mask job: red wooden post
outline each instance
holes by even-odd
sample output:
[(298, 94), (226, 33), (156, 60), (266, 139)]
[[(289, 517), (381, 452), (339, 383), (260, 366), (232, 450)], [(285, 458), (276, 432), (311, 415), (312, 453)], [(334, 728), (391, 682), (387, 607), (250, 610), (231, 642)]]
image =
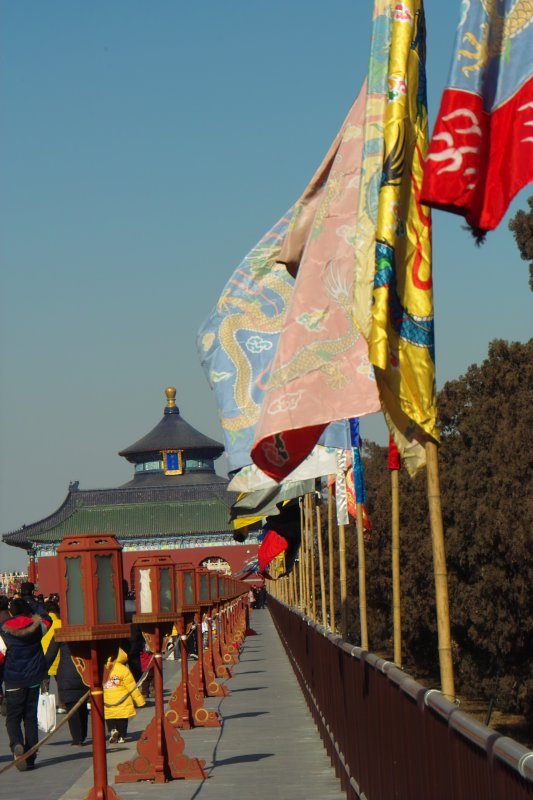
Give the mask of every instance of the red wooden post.
[(121, 800), (113, 788), (108, 786), (103, 694), (103, 672), (106, 659), (117, 652), (117, 640), (129, 638), (131, 627), (124, 623), (123, 577), (122, 570), (121, 547), (113, 536), (106, 534), (65, 537), (58, 549), (60, 571), (59, 582), (63, 624), (55, 633), (56, 641), (68, 641), (80, 675), (91, 691), (91, 714), (93, 745), (93, 770), (94, 784), (85, 800)]
[(176, 617), (176, 603), (174, 565), (170, 556), (150, 556), (138, 558), (134, 565), (137, 609), (132, 622), (140, 624), (143, 635), (153, 656), (154, 671), (155, 714), (137, 743), (137, 757), (118, 765), (117, 783), (151, 780), (159, 784), (172, 779), (202, 779), (206, 777), (205, 762), (184, 754), (184, 742), (178, 731), (170, 723), (164, 715), (162, 653)]

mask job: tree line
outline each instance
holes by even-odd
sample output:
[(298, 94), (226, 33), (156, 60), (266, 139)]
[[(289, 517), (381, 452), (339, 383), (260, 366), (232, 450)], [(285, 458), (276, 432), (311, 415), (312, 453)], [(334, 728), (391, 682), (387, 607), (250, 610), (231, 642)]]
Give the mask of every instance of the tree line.
[[(533, 718), (533, 546), (533, 499), (531, 492), (533, 452), (533, 339), (526, 343), (495, 340), (490, 344), (488, 358), (480, 365), (472, 365), (462, 377), (445, 384), (438, 397), (441, 435), (440, 460), (442, 506), (446, 543), (455, 678), (458, 692), (477, 699), (495, 700), (499, 709)], [(403, 666), (416, 677), (439, 677), (432, 552), (424, 470), (412, 479), (400, 469), (401, 578)], [(392, 656), (391, 496), (387, 449), (369, 441), (363, 449), (368, 511), (373, 529), (366, 543), (367, 602), (370, 650)], [(356, 533), (351, 525), (348, 534), (348, 554), (350, 639), (359, 642)]]

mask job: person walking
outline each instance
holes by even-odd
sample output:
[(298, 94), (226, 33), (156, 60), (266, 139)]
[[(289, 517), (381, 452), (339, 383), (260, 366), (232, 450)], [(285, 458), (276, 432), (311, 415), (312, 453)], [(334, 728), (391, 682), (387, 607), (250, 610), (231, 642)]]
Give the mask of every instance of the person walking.
[[(47, 678), (48, 669), (42, 648), (41, 639), (53, 622), (45, 612), (42, 616), (33, 612), (28, 603), (23, 598), (13, 598), (9, 604), (10, 618), (6, 620), (0, 628), (0, 659), (4, 664), (4, 680), (6, 699), (6, 726), (11, 751), (16, 759), (35, 746), (38, 741), (37, 709), (41, 682)], [(16, 767), (21, 771), (34, 768), (36, 756), (35, 752), (25, 760), (17, 761)]]
[(108, 659), (104, 676), (103, 694), (104, 698), (104, 713), (109, 734), (109, 743), (124, 743), (126, 739), (128, 723), (129, 718), (135, 716), (137, 707), (145, 706), (146, 700), (137, 687), (132, 674), (127, 664), (127, 653), (119, 647), (116, 659)]
[[(0, 595), (0, 627), (10, 616), (8, 609), (9, 605), (9, 598), (4, 595)], [(3, 663), (0, 663), (0, 715), (5, 716), (6, 712), (5, 699), (3, 687)]]
[[(68, 642), (57, 643), (54, 636), (50, 642), (46, 655), (47, 664), (58, 662), (56, 677), (58, 688), (59, 699), (65, 713), (69, 714), (84, 695), (88, 692), (88, 688), (83, 682), (73, 660)], [(86, 702), (82, 702), (72, 715), (68, 717), (68, 724), (73, 746), (82, 746), (87, 738), (89, 713)]]
[[(44, 605), (46, 613), (49, 615), (52, 621), (52, 625), (43, 637), (41, 642), (45, 656), (54, 635), (55, 630), (62, 626), (60, 615), (59, 603), (54, 600), (46, 600)], [(60, 656), (59, 652), (51, 665), (48, 659), (46, 659), (49, 665), (48, 680), (44, 682), (46, 691), (50, 691), (50, 679), (52, 676), (57, 680), (57, 672)], [(66, 710), (59, 698), (56, 710), (58, 714), (64, 714)]]

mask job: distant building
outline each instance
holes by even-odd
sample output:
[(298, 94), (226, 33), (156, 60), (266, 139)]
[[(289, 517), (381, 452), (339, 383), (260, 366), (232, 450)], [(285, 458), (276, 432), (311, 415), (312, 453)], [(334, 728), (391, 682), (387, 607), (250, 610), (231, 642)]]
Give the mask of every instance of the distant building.
[(81, 490), (77, 481), (70, 484), (66, 500), (50, 516), (2, 536), (4, 543), (27, 550), (30, 562), (27, 576), (38, 584), (40, 592), (47, 593), (57, 590), (59, 581), (56, 551), (64, 536), (97, 533), (109, 533), (115, 535), (123, 547), (124, 574), (129, 583), (132, 564), (139, 554), (154, 550), (171, 554), (176, 563), (190, 562), (234, 574), (256, 556), (258, 547), (257, 532), (251, 532), (244, 543), (234, 542), (232, 524), (228, 521), (230, 506), (237, 496), (227, 491), (228, 480), (215, 474), (214, 461), (223, 453), (223, 445), (200, 433), (183, 419), (175, 402), (176, 390), (170, 387), (165, 390), (167, 402), (162, 419), (148, 434), (119, 453), (134, 466), (133, 478), (119, 488), (88, 490)]
[(14, 571), (12, 572), (4, 572), (0, 573), (0, 595), (8, 595), (10, 596), (18, 591), (22, 582), (27, 581), (27, 575), (20, 571)]

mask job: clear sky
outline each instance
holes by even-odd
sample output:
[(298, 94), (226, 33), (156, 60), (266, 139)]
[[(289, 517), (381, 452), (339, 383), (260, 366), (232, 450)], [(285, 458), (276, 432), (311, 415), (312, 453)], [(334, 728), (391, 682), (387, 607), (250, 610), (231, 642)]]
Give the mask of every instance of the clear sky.
[[(131, 478), (131, 467), (116, 453), (142, 436), (159, 421), (165, 404), (164, 387), (175, 384), (179, 408), (187, 421), (215, 439), (222, 440), (215, 403), (196, 355), (195, 336), (236, 264), (300, 194), (328, 148), (363, 81), (368, 60), (371, 0), (80, 0), (4, 0), (0, 13), (0, 212), (2, 265), (0, 295), (0, 532), (5, 533), (49, 515), (63, 502), (72, 479), (85, 489), (117, 486)], [(520, 260), (507, 224), (510, 214), (525, 206), (531, 188), (520, 193), (500, 227), (477, 249), (460, 218), (434, 213), (434, 269), (438, 387), (485, 358), (492, 338), (526, 341), (533, 334), (527, 264)], [(459, 0), (426, 0), (430, 121), (432, 126), (448, 73), (459, 10)], [(0, 545), (0, 571), (26, 567), (24, 551)], [(365, 428), (370, 439), (382, 437), (382, 423), (374, 421)]]

